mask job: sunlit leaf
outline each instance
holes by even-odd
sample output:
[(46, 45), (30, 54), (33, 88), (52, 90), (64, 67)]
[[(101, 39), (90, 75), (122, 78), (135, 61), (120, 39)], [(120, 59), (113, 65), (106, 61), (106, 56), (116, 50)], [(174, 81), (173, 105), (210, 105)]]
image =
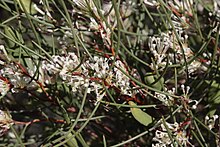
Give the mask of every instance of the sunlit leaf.
[(70, 132), (67, 136), (67, 138), (70, 140), (66, 143), (70, 146), (73, 147), (78, 147), (78, 144), (75, 138), (75, 136), (74, 138)]
[[(142, 109), (136, 108), (131, 108), (131, 110), (132, 114), (137, 121), (142, 124), (146, 126), (148, 126), (151, 122), (152, 124), (152, 120), (153, 121), (151, 116), (141, 110)], [(137, 106), (134, 102), (130, 101), (128, 102), (130, 106)]]
[(157, 82), (155, 81), (159, 78), (157, 76), (152, 74), (153, 73), (147, 73), (147, 74), (144, 79), (146, 83), (147, 84), (158, 90), (161, 90), (162, 89), (162, 85), (164, 82), (163, 76), (162, 78), (160, 78)]

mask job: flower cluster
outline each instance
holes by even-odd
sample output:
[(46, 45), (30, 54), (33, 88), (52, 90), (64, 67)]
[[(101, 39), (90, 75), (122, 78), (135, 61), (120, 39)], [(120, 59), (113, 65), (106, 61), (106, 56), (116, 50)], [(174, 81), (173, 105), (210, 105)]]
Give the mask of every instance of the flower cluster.
[[(188, 42), (188, 34), (187, 34), (189, 27), (189, 22), (188, 17), (192, 15), (191, 9), (192, 3), (192, 1), (188, 1), (186, 2), (175, 0), (175, 2), (171, 1), (169, 1), (169, 3), (170, 7), (178, 14), (172, 13), (171, 16), (171, 25), (168, 21), (167, 23), (172, 31), (163, 32), (158, 36), (154, 35), (156, 36), (149, 37), (148, 44), (150, 50), (153, 55), (153, 59), (155, 63), (155, 65), (151, 64), (151, 68), (154, 70), (162, 70), (168, 63), (168, 65), (177, 64), (185, 65), (186, 62), (188, 62), (187, 65), (188, 73), (191, 74), (196, 72), (197, 71), (207, 71), (207, 65), (211, 64), (208, 62), (203, 63), (198, 59), (196, 59), (192, 61), (191, 60), (194, 55), (193, 50), (189, 47)], [(176, 12), (187, 13), (191, 13), (189, 14), (181, 15)]]
[(4, 78), (0, 78), (0, 92), (2, 96), (6, 95), (7, 93), (10, 89), (10, 85), (7, 80), (7, 79)]
[(5, 65), (5, 67), (0, 70), (0, 76), (4, 78), (2, 79), (6, 79), (1, 83), (5, 83), (4, 86), (1, 87), (5, 90), (2, 90), (2, 91), (6, 90), (9, 91), (9, 85), (13, 86), (12, 87), (12, 92), (18, 92), (20, 88), (21, 89), (22, 89), (26, 87), (32, 87), (36, 85), (36, 82), (32, 80), (27, 70), (20, 66), (20, 64), (16, 64), (15, 62), (8, 63), (10, 64)]
[[(77, 57), (74, 53), (70, 53), (66, 56), (62, 56), (56, 55), (52, 56), (52, 61), (43, 61), (42, 65), (42, 69), (45, 71), (48, 71), (48, 74), (51, 75), (58, 75), (60, 76), (62, 80), (67, 80), (73, 71), (76, 70), (80, 70), (75, 68), (80, 64)], [(48, 82), (47, 80), (46, 82)]]
[[(73, 94), (74, 93), (81, 93), (87, 86), (88, 90), (88, 93), (94, 91), (96, 95), (97, 99), (101, 99), (105, 94), (104, 86), (114, 86), (118, 88), (121, 92), (122, 94), (131, 95), (130, 91), (129, 93), (130, 87), (130, 82), (129, 78), (120, 70), (126, 71), (125, 65), (119, 60), (115, 60), (117, 61), (112, 65), (111, 60), (112, 62), (113, 58), (107, 58), (95, 56), (93, 57), (81, 64), (80, 63), (77, 56), (73, 53), (68, 53), (68, 55), (64, 56), (52, 56), (52, 61), (48, 62), (49, 61), (43, 61), (42, 66), (44, 73), (54, 77), (59, 78), (61, 79), (63, 83), (66, 83), (72, 87)], [(47, 84), (54, 84), (47, 81), (46, 80)], [(109, 68), (111, 67), (109, 66), (114, 66), (113, 68)]]
[[(166, 62), (168, 62), (164, 59), (167, 57), (167, 52), (170, 47), (171, 49), (172, 43), (170, 40), (171, 38), (169, 37), (170, 35), (166, 33), (161, 33), (161, 36), (159, 37), (154, 37), (156, 36), (150, 37), (149, 38), (148, 44), (150, 49), (150, 50), (152, 53), (154, 57), (155, 62), (155, 66), (156, 66), (155, 68), (152, 62), (151, 64), (151, 68), (153, 69), (157, 68), (156, 69), (162, 68), (166, 66)], [(172, 62), (169, 62), (169, 64), (172, 64)]]
[(9, 128), (10, 130), (10, 125), (14, 124), (13, 123), (13, 120), (11, 119), (11, 115), (9, 114), (5, 111), (0, 110), (0, 136), (1, 136), (7, 132)]
[(169, 0), (168, 3), (171, 7), (173, 9), (177, 10), (179, 12), (184, 13), (190, 15), (192, 15), (193, 8), (192, 10), (193, 2), (193, 0), (181, 1), (183, 0)]
[(111, 30), (107, 27), (105, 22), (103, 21), (104, 22), (99, 22), (92, 18), (90, 18), (91, 22), (90, 23), (90, 29), (95, 30), (93, 31), (98, 31), (101, 37), (104, 41), (106, 45), (111, 45), (111, 38), (110, 40), (111, 34)]
[[(154, 97), (162, 102), (165, 106), (169, 106), (173, 105), (174, 101), (173, 97), (165, 95), (166, 94), (160, 94), (162, 93), (155, 92), (155, 93)], [(171, 89), (173, 90), (167, 90), (169, 89), (165, 88), (165, 91), (169, 93), (170, 94), (175, 94), (175, 88)]]
[(43, 86), (50, 84), (55, 84), (55, 82), (59, 82), (64, 83), (71, 87), (72, 92), (75, 94), (83, 93), (86, 87), (88, 89), (87, 93), (93, 92), (96, 94), (97, 100), (101, 100), (105, 93), (105, 87), (115, 86), (120, 92), (122, 94), (131, 96), (130, 85), (130, 80), (124, 72), (128, 74), (125, 64), (121, 61), (117, 60), (113, 63), (113, 57), (103, 57), (95, 56), (86, 60), (81, 62), (74, 52), (70, 52), (62, 55), (53, 55), (50, 60), (44, 60), (38, 68), (38, 78), (32, 77), (36, 75), (35, 74), (37, 68), (29, 69), (24, 68), (21, 64), (14, 62), (10, 62), (3, 67), (0, 71), (0, 76), (2, 77), (0, 80), (0, 91), (2, 96), (5, 96), (12, 86), (12, 92), (17, 92), (28, 87), (32, 86), (36, 86), (40, 81)]
[(115, 75), (114, 86), (118, 87), (121, 91), (121, 93), (127, 95), (131, 96), (132, 95), (130, 90), (129, 92), (130, 88), (131, 89), (130, 85), (130, 81), (129, 77), (125, 75), (122, 71), (126, 72), (127, 70), (124, 64), (119, 60), (115, 62), (115, 66), (117, 66), (113, 68), (115, 69), (113, 69), (115, 74), (113, 75)]
[[(177, 145), (186, 146), (190, 145), (192, 146), (190, 142), (189, 141), (189, 137), (187, 135), (186, 131), (182, 129), (180, 124), (176, 122), (173, 124), (166, 122), (164, 124), (162, 123), (160, 127), (160, 130), (156, 130), (155, 135), (156, 136), (152, 139), (157, 143), (153, 144), (152, 143), (152, 147), (158, 147), (175, 146), (179, 146)], [(172, 140), (173, 137), (175, 137), (175, 141), (174, 139)], [(170, 137), (168, 133), (170, 133), (171, 136)]]
[[(172, 105), (180, 103), (181, 106), (184, 102), (184, 104), (186, 111), (189, 111), (191, 109), (197, 109), (197, 105), (199, 104), (199, 101), (190, 99), (189, 94), (190, 88), (189, 86), (181, 85), (180, 88), (183, 93), (183, 95), (179, 97), (181, 98), (179, 99), (174, 99), (173, 97), (169, 96), (166, 95), (161, 93), (155, 92), (154, 97), (160, 101), (161, 101), (163, 105), (168, 106), (174, 106)], [(170, 90), (169, 91), (166, 87), (164, 91), (165, 92), (166, 92), (172, 95), (176, 95), (175, 94), (177, 90), (174, 88), (173, 88)]]

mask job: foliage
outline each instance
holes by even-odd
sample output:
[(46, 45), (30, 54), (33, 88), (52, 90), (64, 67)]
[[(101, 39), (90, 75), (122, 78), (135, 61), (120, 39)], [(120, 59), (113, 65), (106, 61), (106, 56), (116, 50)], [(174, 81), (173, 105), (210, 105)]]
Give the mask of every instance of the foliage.
[(119, 1), (113, 0), (58, 0), (1, 0), (0, 5), (0, 124), (0, 146), (121, 146), (219, 146), (219, 87), (220, 45), (219, 41), (220, 25), (220, 2), (216, 0), (182, 0), (123, 0)]

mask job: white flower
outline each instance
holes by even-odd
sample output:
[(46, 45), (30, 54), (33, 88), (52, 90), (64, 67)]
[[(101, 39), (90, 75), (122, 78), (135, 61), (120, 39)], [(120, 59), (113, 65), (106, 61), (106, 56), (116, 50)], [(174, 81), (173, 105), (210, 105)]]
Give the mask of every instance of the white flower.
[(90, 24), (90, 28), (93, 30), (99, 30), (99, 26), (100, 28), (99, 24), (99, 22), (98, 24), (94, 18), (90, 18), (90, 22), (91, 20)]
[(29, 75), (26, 75), (27, 74), (29, 74), (28, 71), (24, 71), (27, 73), (25, 75), (24, 73), (21, 68), (17, 65), (13, 63), (11, 63), (7, 65), (2, 69), (1, 69), (0, 73), (1, 75), (9, 80), (11, 85), (13, 85), (12, 92), (17, 92), (17, 89), (21, 89), (31, 84), (33, 84), (34, 81), (31, 82), (31, 79)]
[(93, 0), (73, 0), (74, 3), (79, 7), (83, 9), (88, 9), (88, 5), (89, 6), (93, 8), (95, 5), (93, 2)]
[(10, 89), (10, 84), (5, 80), (7, 79), (0, 78), (0, 92), (2, 96), (6, 95), (7, 93)]
[[(73, 0), (74, 3), (81, 9), (86, 12), (87, 12), (91, 9), (96, 17), (99, 18), (100, 18), (99, 15), (98, 11), (93, 1), (94, 0)], [(104, 14), (104, 12), (101, 8), (100, 11), (100, 12)]]
[(59, 75), (62, 80), (67, 80), (68, 77), (71, 77), (73, 70), (81, 70), (79, 69), (74, 69), (80, 64), (77, 56), (73, 53), (68, 53), (68, 55), (67, 56), (63, 56), (55, 55), (57, 56), (52, 56), (52, 61), (49, 62), (45, 61), (42, 62), (42, 69), (49, 72), (49, 74), (55, 75)]
[[(162, 130), (156, 130), (155, 134), (155, 138), (154, 136), (153, 141), (156, 141), (156, 143), (152, 145), (153, 147), (162, 146), (173, 146), (172, 142), (168, 134), (168, 132), (165, 126), (166, 125), (169, 130), (171, 134), (171, 136), (176, 138), (176, 140), (173, 140), (176, 146), (179, 142), (182, 146), (187, 146), (188, 144), (191, 145), (191, 143), (189, 141), (189, 137), (187, 135), (185, 130), (181, 130), (183, 129), (179, 127), (181, 126), (176, 122), (173, 124), (167, 122), (166, 121), (164, 125), (162, 122), (161, 127)], [(177, 139), (178, 143), (176, 141)]]
[(79, 64), (78, 57), (73, 53), (69, 53), (69, 54), (65, 59), (62, 70), (61, 70), (59, 74), (62, 79), (65, 80), (66, 80), (66, 76), (69, 76), (66, 74), (73, 72), (73, 70), (78, 70), (80, 69), (75, 69), (80, 63)]
[[(79, 75), (80, 76), (72, 76), (67, 80), (63, 82), (66, 82), (68, 86), (69, 85), (70, 85), (72, 89), (72, 91), (73, 93), (80, 92), (87, 87), (89, 87), (89, 79), (83, 77)], [(89, 90), (88, 94), (90, 92)]]
[(94, 18), (90, 18), (91, 22), (90, 23), (90, 29), (92, 29), (98, 32), (99, 32), (99, 33), (101, 37), (104, 41), (107, 41), (107, 44), (111, 45), (111, 38), (110, 40), (111, 34), (111, 30), (109, 29), (104, 21), (97, 22)]
[(86, 61), (87, 62), (83, 65), (87, 68), (93, 71), (94, 72), (91, 76), (95, 78), (105, 79), (106, 78), (112, 75), (113, 74), (111, 70), (110, 72), (109, 60), (112, 60), (107, 58), (95, 56), (91, 59)]
[(148, 6), (153, 7), (157, 7), (161, 4), (159, 3), (155, 0), (144, 0), (144, 3)]
[[(165, 106), (169, 106), (173, 104), (172, 103), (174, 102), (174, 100), (171, 96), (167, 96), (167, 95), (156, 92), (155, 93), (154, 97), (162, 102)], [(173, 90), (167, 90), (169, 89), (165, 88), (165, 91), (171, 94), (175, 94), (175, 88), (171, 89)]]
[[(43, 61), (42, 66), (43, 71), (44, 69), (45, 76), (47, 72), (52, 76), (59, 77), (63, 83), (65, 83), (71, 87), (74, 94), (78, 93), (82, 94), (85, 89), (88, 88), (87, 94), (93, 92), (96, 96), (97, 102), (101, 100), (105, 95), (106, 91), (105, 88), (109, 86), (114, 86), (120, 89), (121, 94), (131, 95), (130, 88), (131, 90), (130, 84), (130, 80), (124, 73), (119, 70), (120, 67), (123, 71), (127, 72), (126, 68), (123, 62), (118, 60), (114, 63), (115, 67), (111, 68), (109, 67), (113, 64), (109, 61), (112, 61), (113, 57), (108, 58), (96, 56), (92, 57), (87, 60), (80, 65), (78, 58), (74, 53), (69, 53), (65, 56), (61, 56), (57, 55), (52, 57), (52, 61), (48, 62), (49, 61)], [(78, 68), (79, 65), (81, 66)]]
[[(161, 67), (162, 67), (162, 69), (165, 67), (166, 63), (165, 57), (166, 58), (168, 53), (167, 52), (169, 48), (172, 48), (172, 40), (169, 34), (169, 32), (167, 33), (161, 33), (161, 36), (157, 37), (153, 36), (154, 37), (149, 37), (148, 44), (149, 47), (152, 54), (153, 54), (156, 66), (157, 69)], [(152, 64), (151, 63), (151, 68), (154, 69), (154, 65)], [(169, 64), (172, 64), (170, 61)]]
[[(114, 74), (115, 79), (113, 85), (117, 87), (121, 90), (121, 94), (123, 94), (131, 96), (131, 91), (128, 91), (131, 89), (130, 85), (130, 81), (129, 77), (122, 72), (122, 71), (127, 72), (127, 70), (124, 64), (125, 63), (123, 63), (119, 60), (118, 60), (115, 62), (115, 66), (117, 66), (113, 68), (114, 72), (115, 76)], [(121, 70), (118, 69), (120, 68)]]
[(208, 127), (210, 130), (214, 128), (216, 121), (219, 117), (218, 115), (213, 115), (212, 117), (206, 116), (205, 119), (205, 123)]
[(13, 120), (11, 119), (11, 115), (4, 111), (0, 110), (0, 136), (2, 136), (9, 128), (10, 130), (10, 125), (14, 124), (13, 123)]
[(193, 0), (169, 0), (168, 2), (171, 7), (176, 9), (177, 10), (181, 12), (182, 11), (188, 14), (188, 15), (192, 15), (194, 13), (192, 13), (193, 11), (192, 10), (193, 6), (192, 8), (193, 2)]
[(171, 144), (171, 141), (167, 132), (163, 132), (163, 131), (156, 130), (155, 134), (155, 138), (154, 136), (153, 140), (159, 142), (161, 144), (167, 144), (167, 145)]
[(93, 83), (92, 81), (90, 85), (90, 89), (92, 92), (93, 90), (96, 95), (96, 100), (97, 100), (95, 104), (97, 104), (97, 101), (98, 103), (101, 99), (102, 101), (102, 99), (105, 95), (106, 93), (105, 89), (102, 84), (101, 84), (97, 82), (93, 81)]

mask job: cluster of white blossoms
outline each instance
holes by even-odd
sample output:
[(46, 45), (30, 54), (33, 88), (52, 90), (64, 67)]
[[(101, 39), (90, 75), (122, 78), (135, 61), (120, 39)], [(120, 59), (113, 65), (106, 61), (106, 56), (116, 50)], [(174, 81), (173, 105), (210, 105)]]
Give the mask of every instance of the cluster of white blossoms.
[[(170, 39), (169, 34), (165, 33), (161, 33), (161, 36), (155, 37), (157, 36), (149, 37), (149, 39), (148, 43), (151, 53), (152, 51), (153, 57), (154, 55), (155, 65), (156, 66), (155, 68), (153, 63), (151, 63), (151, 68), (153, 69), (157, 68), (156, 69), (162, 68), (166, 66), (166, 62), (168, 62), (164, 59), (167, 57), (167, 52), (170, 47), (171, 47), (172, 43), (171, 41), (170, 43)], [(169, 62), (169, 64), (172, 64), (172, 62)]]
[[(167, 122), (166, 121), (164, 125), (163, 122), (160, 127), (160, 130), (156, 130), (155, 134), (155, 138), (154, 136), (153, 140), (156, 143), (152, 144), (152, 147), (157, 147), (178, 146), (180, 144), (182, 146), (192, 146), (190, 142), (189, 141), (189, 137), (187, 135), (186, 131), (182, 129), (180, 124), (176, 122), (173, 124)], [(168, 131), (172, 135), (170, 136), (169, 137)], [(175, 138), (175, 140), (173, 139), (171, 138)], [(167, 129), (168, 127), (168, 130)]]
[[(102, 38), (105, 43), (105, 45), (110, 45), (111, 43), (110, 37), (111, 35), (111, 31), (106, 24), (106, 22), (100, 17), (99, 12), (103, 14), (101, 15), (105, 15), (105, 13), (108, 13), (111, 7), (112, 6), (111, 3), (104, 3), (102, 7), (102, 8), (98, 9), (100, 10), (98, 11), (96, 6), (92, 0), (87, 1), (85, 0), (74, 0), (74, 5), (75, 3), (77, 7), (84, 11), (84, 13), (85, 13), (91, 10), (92, 12), (95, 16), (95, 18), (91, 17), (90, 16), (89, 32), (90, 30), (90, 29), (95, 31), (99, 32), (100, 37)], [(107, 19), (108, 21), (109, 24), (109, 15)], [(109, 7), (110, 5), (110, 8)]]
[(3, 96), (7, 94), (7, 93), (10, 89), (10, 85), (6, 79), (2, 78), (0, 80), (0, 90), (1, 96)]
[(92, 59), (88, 60), (87, 60), (85, 64), (87, 68), (91, 69), (94, 73), (93, 77), (100, 78), (100, 79), (103, 78), (111, 77), (113, 73), (112, 72), (111, 70), (110, 72), (109, 60), (108, 58), (98, 57), (99, 56), (94, 56)]
[[(131, 96), (130, 85), (130, 80), (124, 72), (128, 74), (126, 66), (122, 61), (118, 60), (114, 61), (113, 57), (108, 58), (104, 57), (95, 56), (84, 61), (80, 62), (79, 58), (74, 53), (70, 52), (62, 55), (53, 55), (50, 60), (43, 60), (39, 66), (33, 68), (33, 70), (27, 67), (23, 67), (20, 63), (12, 62), (4, 63), (0, 72), (0, 89), (1, 97), (3, 97), (10, 91), (16, 93), (22, 90), (28, 90), (28, 86), (33, 85), (37, 87), (42, 86), (52, 85), (58, 82), (64, 83), (71, 87), (71, 89), (74, 95), (82, 95), (87, 88), (87, 93), (91, 93), (95, 94), (97, 102), (101, 100), (106, 94), (106, 88), (113, 86), (119, 89), (120, 93), (122, 94)], [(2, 130), (4, 132), (9, 129), (9, 125), (1, 125), (1, 123), (6, 121), (2, 119), (7, 115), (0, 110), (0, 112), (0, 134)], [(39, 85), (40, 82), (43, 85)], [(39, 72), (36, 74), (37, 70)]]
[[(113, 61), (113, 58), (108, 58), (95, 56), (87, 60), (80, 64), (78, 57), (73, 53), (69, 53), (65, 56), (52, 56), (52, 60), (48, 62), (49, 61), (43, 61), (42, 66), (45, 75), (47, 74), (56, 78), (56, 81), (60, 79), (64, 83), (71, 86), (73, 93), (80, 93), (86, 88), (88, 88), (88, 93), (95, 92), (98, 101), (105, 95), (105, 86), (114, 86), (121, 90), (121, 94), (131, 95), (130, 89), (130, 80), (121, 70), (127, 73), (124, 63), (119, 60), (115, 61), (114, 65), (109, 61)], [(54, 84), (49, 81), (45, 82), (48, 84)]]
[(0, 136), (1, 136), (6, 133), (5, 132), (10, 129), (10, 125), (14, 124), (10, 114), (9, 114), (5, 111), (0, 110)]
[(100, 35), (104, 42), (105, 40), (106, 44), (107, 45), (111, 45), (111, 38), (110, 40), (111, 34), (111, 30), (109, 29), (104, 21), (97, 21), (93, 18), (90, 18), (91, 22), (90, 23), (90, 29), (94, 30), (99, 32)]
[(63, 56), (56, 55), (52, 56), (52, 60), (50, 61), (46, 61), (46, 60), (42, 62), (42, 69), (44, 77), (50, 77), (52, 78), (48, 78), (44, 81), (48, 84), (53, 84), (57, 81), (61, 80), (62, 82), (67, 84), (67, 85), (71, 86), (73, 92), (77, 92), (78, 90), (88, 86), (88, 70), (84, 69), (85, 70), (80, 70), (84, 68), (81, 66), (77, 56), (73, 53), (68, 53), (67, 55), (63, 55)]
[[(199, 101), (190, 99), (189, 94), (190, 88), (189, 86), (181, 85), (180, 84), (180, 88), (183, 93), (183, 95), (179, 98), (183, 98), (178, 100), (182, 101), (181, 100), (185, 102), (185, 105), (188, 112), (191, 109), (197, 109), (197, 105), (199, 104)], [(154, 97), (155, 98), (162, 102), (163, 105), (168, 106), (173, 106), (175, 102), (176, 106), (178, 103), (177, 104), (178, 99), (174, 99), (173, 97), (169, 96), (166, 95), (161, 93), (155, 92)], [(165, 87), (164, 92), (166, 92), (172, 95), (175, 95), (177, 90), (174, 88), (173, 88), (169, 90), (166, 88)]]
[(22, 89), (28, 86), (31, 86), (36, 84), (35, 81), (32, 80), (28, 73), (28, 71), (22, 71), (22, 68), (17, 64), (13, 62), (10, 63), (5, 65), (0, 71), (0, 76), (6, 79), (2, 83), (6, 82), (7, 84), (4, 86), (2, 85), (3, 88), (2, 91), (6, 90), (9, 91), (9, 85), (11, 85), (12, 86), (11, 91), (16, 93), (17, 91), (18, 93), (19, 89)]
[[(170, 96), (167, 96), (167, 95), (156, 92), (155, 91), (154, 97), (159, 100), (166, 106), (172, 106), (174, 102), (174, 98)], [(169, 89), (165, 88), (165, 91), (169, 93), (170, 94), (175, 94), (175, 88), (172, 88), (172, 90), (167, 90)]]
[[(73, 71), (76, 70), (80, 70), (75, 68), (80, 64), (78, 60), (78, 58), (74, 53), (70, 53), (66, 56), (62, 55), (64, 56), (54, 55), (52, 56), (52, 60), (48, 62), (49, 61), (43, 61), (42, 65), (42, 69), (48, 71), (48, 74), (53, 75), (58, 75), (60, 76), (62, 80), (67, 80)], [(45, 81), (48, 82), (50, 81)]]
[[(185, 65), (185, 62), (188, 62), (187, 66), (186, 67), (188, 70), (189, 74), (193, 73), (196, 71), (207, 71), (207, 65), (211, 64), (209, 62), (203, 63), (198, 59), (192, 60), (194, 61), (189, 62), (192, 58), (194, 54), (192, 50), (188, 45), (188, 40), (187, 29), (189, 29), (188, 18), (185, 16), (190, 16), (192, 15), (190, 10), (191, 10), (192, 1), (183, 2), (183, 1), (174, 0), (174, 3), (173, 1), (169, 1), (169, 5), (178, 12), (179, 11), (182, 13), (188, 13), (190, 14), (180, 15), (182, 16), (177, 16), (172, 13), (170, 17), (171, 17), (171, 19), (172, 25), (169, 25), (169, 28), (173, 31), (162, 32), (160, 35), (149, 37), (148, 44), (150, 50), (153, 55), (153, 59), (155, 63), (155, 65), (151, 64), (151, 68), (154, 70), (161, 70), (165, 68), (166, 64), (170, 65), (174, 64), (178, 64)], [(169, 60), (168, 61), (167, 56), (169, 56)], [(166, 23), (169, 24), (169, 22)]]
[[(89, 34), (91, 30), (99, 34), (103, 41), (105, 45), (105, 47), (106, 45), (109, 49), (112, 44), (111, 36), (112, 34), (112, 30), (114, 30), (117, 25), (117, 23), (119, 23), (116, 16), (115, 9), (113, 6), (112, 1), (103, 1), (101, 7), (96, 6), (92, 0), (87, 0), (89, 1), (83, 0), (73, 0), (74, 4), (78, 7), (77, 8), (84, 11), (80, 11), (74, 10), (74, 12), (81, 13), (83, 13), (90, 17), (89, 18), (90, 20), (88, 32), (85, 34)], [(124, 20), (119, 22), (122, 23), (123, 27), (127, 28), (128, 27), (132, 24), (131, 23), (128, 18), (129, 15), (131, 15), (133, 8), (134, 2), (130, 0), (126, 1), (121, 2), (120, 7), (120, 11), (121, 18), (119, 18)], [(105, 20), (104, 18), (100, 16), (105, 16)], [(93, 14), (91, 18), (91, 13)]]
[[(151, 64), (151, 67), (153, 70), (158, 69), (163, 69), (166, 65), (168, 63), (168, 65), (177, 64), (184, 64), (185, 61), (184, 56), (185, 56), (187, 62), (193, 55), (193, 54), (192, 50), (188, 47), (187, 42), (188, 37), (187, 35), (183, 35), (183, 30), (178, 30), (178, 27), (176, 30), (178, 36), (176, 37), (175, 33), (170, 31), (163, 33), (162, 32), (160, 36), (155, 36), (149, 37), (148, 45), (153, 55), (154, 59), (153, 59), (156, 65), (156, 67), (155, 68), (153, 64)], [(178, 41), (178, 40), (178, 38), (181, 42), (181, 46)], [(175, 54), (173, 53), (174, 51), (175, 53)], [(169, 56), (169, 58), (166, 57)]]
[(131, 89), (130, 85), (130, 81), (129, 77), (125, 75), (122, 71), (126, 72), (127, 70), (124, 64), (125, 63), (123, 63), (119, 60), (115, 62), (115, 66), (113, 70), (114, 70), (115, 76), (114, 82), (114, 86), (118, 87), (121, 91), (122, 94), (131, 96), (132, 95), (131, 91), (128, 91)]
[[(37, 66), (31, 70), (29, 67), (25, 68), (19, 63), (14, 62), (10, 62), (5, 64), (0, 71), (0, 92), (2, 96), (6, 95), (8, 91), (14, 92), (18, 92), (21, 90), (28, 89), (29, 86), (39, 87), (39, 83), (41, 83), (43, 87), (49, 84), (54, 84), (57, 82), (61, 82), (66, 84), (71, 87), (72, 92), (75, 94), (83, 94), (86, 88), (88, 88), (87, 93), (93, 92), (96, 94), (97, 100), (101, 100), (103, 96), (105, 96), (106, 87), (113, 86), (120, 90), (120, 93), (131, 96), (130, 79), (122, 72), (128, 73), (125, 64), (121, 61), (117, 59), (114, 63), (113, 57), (101, 57), (97, 56), (91, 57), (81, 63), (78, 57), (72, 52), (61, 55), (53, 55), (50, 60), (43, 60), (37, 71)], [(35, 74), (38, 70), (38, 72), (35, 76)]]

